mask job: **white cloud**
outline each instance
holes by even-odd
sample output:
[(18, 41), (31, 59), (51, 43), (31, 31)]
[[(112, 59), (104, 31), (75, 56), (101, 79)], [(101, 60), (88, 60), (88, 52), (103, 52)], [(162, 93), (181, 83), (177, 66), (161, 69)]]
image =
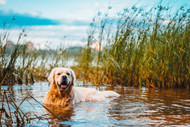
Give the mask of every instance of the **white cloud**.
[(166, 20), (160, 20), (161, 23), (165, 25), (168, 25), (169, 23), (174, 24), (176, 23), (174, 21)]
[(38, 16), (39, 17), (43, 14), (41, 12), (35, 11), (36, 12), (31, 12), (31, 14), (32, 16), (37, 17)]
[(93, 5), (96, 7), (100, 7), (100, 3), (97, 2)]
[[(23, 42), (28, 41), (30, 41), (34, 43), (35, 47), (40, 48), (54, 48), (54, 49), (61, 45), (62, 46), (65, 48), (69, 47), (70, 46), (82, 46), (86, 45), (86, 42), (82, 41), (82, 40), (87, 38), (87, 32), (88, 26), (78, 26), (72, 25), (74, 26), (60, 25), (49, 25), (45, 26), (37, 26), (25, 27), (25, 32), (26, 30), (27, 36), (23, 39)], [(21, 33), (21, 29), (12, 29), (9, 34), (9, 40), (10, 40), (14, 42), (18, 41), (19, 33)], [(0, 29), (0, 33), (4, 33), (2, 29)]]
[(7, 1), (5, 0), (0, 0), (0, 5), (5, 5)]

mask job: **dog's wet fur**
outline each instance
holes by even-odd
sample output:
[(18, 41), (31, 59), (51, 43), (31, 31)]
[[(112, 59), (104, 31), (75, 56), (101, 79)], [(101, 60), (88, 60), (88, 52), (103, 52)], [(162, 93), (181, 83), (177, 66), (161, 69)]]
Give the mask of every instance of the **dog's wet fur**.
[(113, 91), (97, 91), (96, 89), (92, 88), (74, 87), (74, 85), (76, 78), (75, 74), (73, 70), (68, 68), (54, 68), (50, 73), (48, 80), (50, 83), (50, 88), (44, 99), (43, 103), (47, 105), (53, 105), (66, 106), (70, 104), (72, 105), (73, 104), (84, 101), (98, 101), (100, 102), (105, 100), (106, 98), (111, 97), (118, 97), (119, 95), (119, 94)]

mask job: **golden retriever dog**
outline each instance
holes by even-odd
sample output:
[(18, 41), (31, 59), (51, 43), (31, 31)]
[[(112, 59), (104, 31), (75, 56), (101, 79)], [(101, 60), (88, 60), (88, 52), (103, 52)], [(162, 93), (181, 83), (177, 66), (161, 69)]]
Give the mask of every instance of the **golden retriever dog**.
[(73, 70), (68, 68), (54, 68), (50, 73), (48, 80), (50, 83), (50, 88), (45, 97), (43, 104), (57, 105), (64, 106), (71, 105), (79, 102), (92, 101), (97, 101), (101, 102), (110, 97), (116, 97), (120, 96), (119, 94), (113, 91), (99, 91), (93, 88), (91, 88), (75, 87), (74, 84), (76, 79), (75, 74)]

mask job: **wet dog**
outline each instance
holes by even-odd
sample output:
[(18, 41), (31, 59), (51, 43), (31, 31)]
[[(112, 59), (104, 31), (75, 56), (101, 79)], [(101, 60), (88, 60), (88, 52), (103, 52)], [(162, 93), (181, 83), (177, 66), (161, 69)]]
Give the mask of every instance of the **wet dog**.
[(50, 73), (48, 80), (50, 83), (50, 88), (46, 95), (44, 100), (43, 103), (45, 104), (66, 106), (70, 104), (74, 104), (79, 102), (92, 101), (99, 101), (99, 102), (103, 101), (107, 98), (112, 97), (116, 97), (120, 96), (119, 94), (113, 91), (99, 91), (93, 88), (91, 88), (75, 87), (74, 85), (76, 78), (75, 74), (73, 70), (68, 68), (54, 68)]

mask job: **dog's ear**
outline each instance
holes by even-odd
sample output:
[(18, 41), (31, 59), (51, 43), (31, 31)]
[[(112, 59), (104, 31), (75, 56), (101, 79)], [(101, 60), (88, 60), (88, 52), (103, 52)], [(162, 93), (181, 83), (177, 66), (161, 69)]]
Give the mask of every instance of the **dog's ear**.
[(52, 69), (48, 77), (48, 81), (52, 84), (54, 81), (54, 73), (56, 69)]
[(76, 78), (75, 72), (71, 69), (70, 70), (73, 81), (72, 79), (73, 83), (73, 85), (74, 85)]

